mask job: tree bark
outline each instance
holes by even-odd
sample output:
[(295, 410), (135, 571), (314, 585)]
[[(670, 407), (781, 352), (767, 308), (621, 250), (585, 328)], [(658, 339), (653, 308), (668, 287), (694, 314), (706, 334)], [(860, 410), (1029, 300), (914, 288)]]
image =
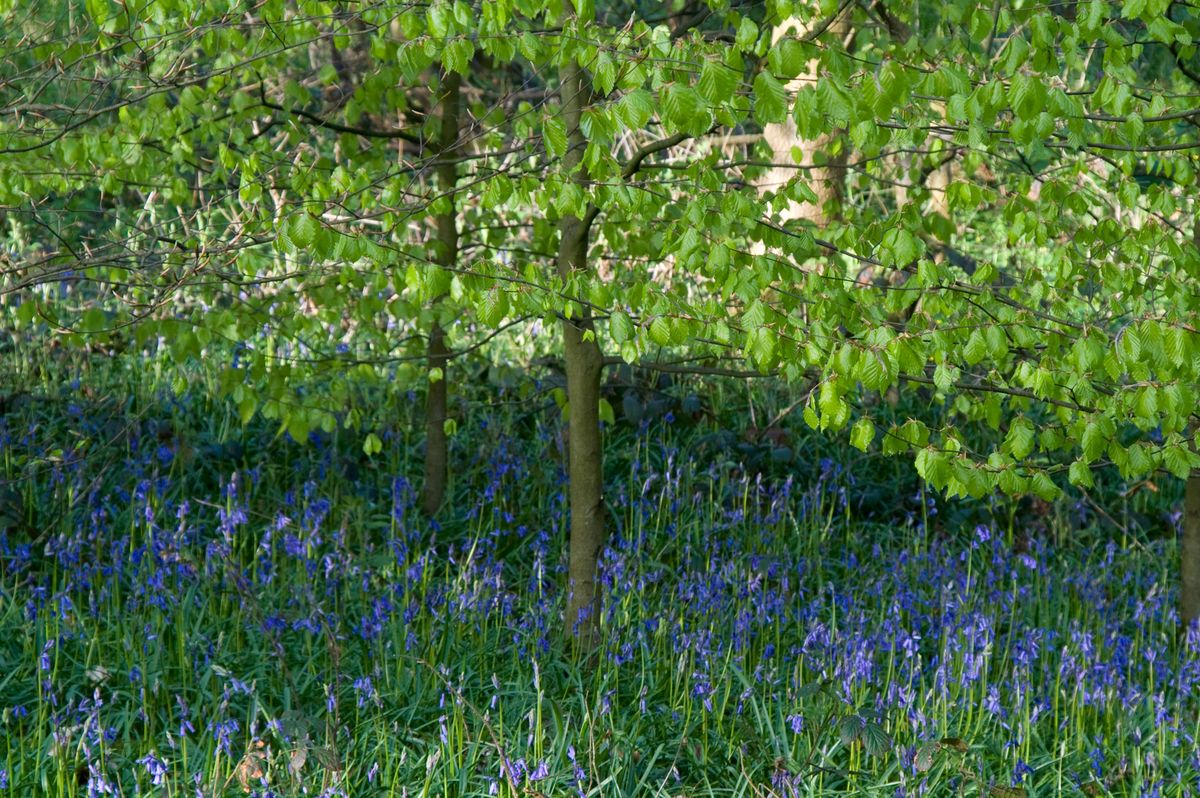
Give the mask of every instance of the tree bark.
[(594, 338), (585, 341), (585, 333), (595, 333), (589, 320), (580, 324), (563, 321), (563, 334), (568, 396), (568, 458), (570, 521), (570, 535), (568, 557), (568, 600), (565, 620), (568, 630), (586, 651), (592, 649), (598, 641), (600, 602), (597, 577), (598, 558), (605, 539), (602, 445), (599, 418), (600, 381), (603, 358)]
[[(757, 182), (758, 190), (777, 192), (801, 172), (818, 198), (816, 202), (792, 202), (781, 213), (782, 221), (807, 220), (819, 228), (825, 227), (837, 214), (845, 195), (846, 153), (844, 149), (836, 154), (828, 152), (834, 142), (845, 133), (836, 129), (810, 140), (801, 138), (794, 120), (789, 117), (785, 122), (765, 124), (763, 136), (773, 152), (772, 162), (779, 165), (768, 170)], [(773, 44), (786, 36), (806, 37), (813, 25), (796, 18), (789, 18), (774, 28), (772, 35)], [(844, 12), (823, 33), (848, 42), (853, 37), (849, 12)], [(786, 88), (794, 96), (806, 82), (817, 80), (817, 61), (811, 61), (806, 72), (789, 81)], [(798, 164), (793, 156), (793, 149), (799, 149), (801, 156)]]
[[(603, 465), (599, 411), (600, 385), (603, 357), (595, 336), (595, 326), (587, 307), (578, 307), (578, 315), (562, 320), (562, 327), (568, 403), (568, 462), (570, 527), (568, 551), (568, 596), (564, 621), (568, 633), (585, 652), (594, 649), (599, 639), (600, 603), (597, 574), (598, 558), (606, 536), (603, 503)], [(562, 114), (568, 137), (568, 149), (563, 159), (566, 172), (580, 185), (586, 182), (580, 166), (587, 143), (579, 125), (589, 89), (582, 70), (572, 59), (562, 68), (560, 89)], [(574, 273), (588, 271), (588, 222), (570, 214), (559, 221), (560, 239), (556, 267), (564, 281)], [(575, 16), (572, 0), (564, 0), (564, 12), (567, 23)]]
[(1179, 614), (1182, 622), (1187, 625), (1200, 617), (1200, 470), (1193, 470), (1186, 483), (1184, 516), (1179, 540), (1180, 574)]
[[(1179, 541), (1180, 575), (1179, 614), (1182, 623), (1189, 624), (1200, 618), (1200, 470), (1193, 468), (1186, 483), (1183, 520)], [(1200, 251), (1200, 215), (1194, 220), (1193, 243), (1196, 249)], [(1196, 425), (1192, 424), (1188, 427), (1194, 439)]]
[[(430, 370), (440, 369), (442, 378), (429, 384), (425, 414), (426, 440), (422, 494), (422, 509), (429, 516), (435, 515), (444, 503), (448, 474), (448, 444), (446, 431), (448, 382), (447, 370), (451, 353), (446, 344), (445, 332), (436, 316), (437, 306), (442, 297), (434, 299), (435, 316), (427, 343), (427, 364)], [(448, 268), (456, 264), (458, 249), (458, 232), (454, 192), (457, 184), (456, 158), (460, 133), (460, 102), (461, 78), (457, 73), (445, 72), (442, 77), (440, 104), (441, 123), (438, 142), (439, 162), (436, 168), (436, 182), (438, 191), (449, 198), (450, 205), (447, 211), (436, 216), (437, 235), (434, 261), (439, 267)]]

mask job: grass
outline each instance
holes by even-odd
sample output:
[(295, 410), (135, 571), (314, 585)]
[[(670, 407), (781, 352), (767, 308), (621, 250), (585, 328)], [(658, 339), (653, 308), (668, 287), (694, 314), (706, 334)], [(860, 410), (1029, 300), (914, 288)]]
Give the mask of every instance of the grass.
[(1052, 512), (1036, 527), (1030, 514), (942, 505), (905, 485), (889, 494), (890, 467), (818, 457), (836, 449), (794, 433), (795, 458), (756, 477), (707, 443), (708, 430), (666, 420), (610, 430), (609, 502), (613, 533), (603, 557), (604, 645), (593, 662), (582, 662), (560, 633), (566, 515), (560, 444), (552, 417), (520, 411), (523, 402), (475, 409), (454, 442), (454, 502), (437, 524), (414, 510), (418, 444), (407, 396), (395, 396), (373, 409), (387, 427), (384, 452), (367, 461), (353, 436), (317, 436), (303, 447), (256, 425), (243, 429), (223, 407), (206, 402), (203, 372), (180, 397), (163, 389), (181, 375), (114, 366), (65, 369), (28, 362), (9, 371), (25, 384), (45, 383), (40, 396), (16, 402), (0, 423), (0, 466), (8, 485), (0, 538), (0, 793), (12, 795), (227, 795), (462, 796), (1187, 795), (1199, 791), (1200, 635), (1178, 631), (1173, 605), (1174, 541), (1068, 524), (1069, 512)]

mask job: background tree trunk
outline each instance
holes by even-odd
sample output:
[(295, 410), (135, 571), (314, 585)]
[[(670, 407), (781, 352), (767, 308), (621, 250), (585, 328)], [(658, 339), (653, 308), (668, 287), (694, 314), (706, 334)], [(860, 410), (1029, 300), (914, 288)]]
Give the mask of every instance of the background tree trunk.
[[(1180, 578), (1179, 613), (1181, 621), (1188, 624), (1200, 617), (1200, 470), (1193, 469), (1186, 483), (1183, 521), (1179, 538)], [(1194, 220), (1193, 245), (1200, 251), (1200, 215)], [(1188, 428), (1194, 434), (1197, 427), (1194, 423)]]
[[(564, 621), (568, 632), (585, 651), (593, 649), (599, 640), (600, 600), (596, 570), (599, 554), (605, 538), (603, 502), (603, 466), (599, 412), (600, 384), (603, 361), (590, 311), (580, 307), (580, 316), (562, 321), (568, 404), (568, 462), (570, 525), (568, 553), (568, 598)], [(582, 69), (572, 61), (563, 67), (560, 87), (563, 119), (568, 137), (568, 149), (563, 160), (567, 173), (579, 169), (587, 143), (579, 125), (589, 89)], [(564, 280), (573, 273), (588, 270), (588, 224), (576, 215), (561, 218), (557, 271)], [(571, 0), (564, 0), (564, 11), (567, 22), (575, 15)], [(571, 177), (582, 185), (585, 181), (585, 176), (578, 172)]]
[[(764, 125), (764, 138), (772, 150), (772, 162), (779, 165), (770, 169), (759, 178), (757, 185), (761, 192), (777, 192), (800, 173), (818, 198), (816, 202), (792, 202), (781, 214), (782, 221), (807, 220), (822, 229), (837, 215), (837, 208), (844, 202), (847, 153), (843, 150), (831, 154), (831, 145), (845, 133), (838, 128), (812, 139), (802, 139), (795, 122), (790, 116), (785, 122)], [(789, 18), (774, 28), (772, 35), (773, 44), (786, 36), (802, 37), (808, 34), (812, 23), (795, 18)], [(850, 23), (850, 11), (846, 10), (822, 35), (849, 42), (853, 35)], [(805, 84), (817, 80), (817, 61), (810, 61), (806, 72), (789, 81), (786, 88), (793, 97)], [(798, 149), (802, 155), (798, 163), (793, 156), (793, 149)]]
[[(450, 353), (445, 340), (445, 332), (435, 315), (427, 344), (427, 363), (430, 370), (441, 369), (442, 378), (429, 384), (425, 414), (426, 442), (422, 496), (422, 510), (429, 515), (435, 514), (444, 503), (448, 474), (448, 445), (445, 423), (447, 418), (448, 368)], [(457, 155), (460, 132), (460, 108), (461, 78), (457, 73), (447, 72), (442, 75), (440, 106), (441, 120), (438, 145), (437, 190), (450, 198), (450, 208), (436, 218), (437, 229), (435, 263), (444, 268), (452, 267), (457, 261), (458, 233), (454, 193), (457, 182)], [(434, 300), (436, 313), (436, 305), (442, 300), (440, 296)]]
[(1200, 617), (1200, 470), (1193, 470), (1186, 483), (1185, 492), (1185, 506), (1179, 544), (1180, 566), (1180, 585), (1179, 610), (1181, 621), (1188, 624)]

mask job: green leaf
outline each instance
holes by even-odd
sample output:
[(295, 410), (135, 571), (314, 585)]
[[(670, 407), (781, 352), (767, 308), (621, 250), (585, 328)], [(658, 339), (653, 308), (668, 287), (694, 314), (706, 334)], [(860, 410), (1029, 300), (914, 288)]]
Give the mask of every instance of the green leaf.
[(616, 82), (617, 72), (614, 60), (607, 51), (601, 50), (597, 55), (592, 73), (594, 83), (603, 95), (609, 95), (613, 90)]
[(738, 28), (735, 35), (735, 45), (739, 50), (746, 51), (752, 50), (756, 45), (759, 33), (758, 28), (751, 18), (744, 16), (740, 21)]
[(882, 240), (883, 247), (891, 253), (891, 262), (898, 267), (907, 267), (923, 255), (924, 249), (919, 239), (908, 230), (902, 227), (894, 227), (886, 232)]
[(975, 365), (983, 360), (988, 354), (989, 348), (984, 335), (979, 329), (974, 329), (970, 335), (963, 349), (963, 357), (969, 365)]
[(763, 369), (768, 369), (773, 365), (777, 342), (777, 335), (771, 328), (764, 326), (753, 329), (749, 334), (747, 343), (756, 363)]
[(617, 312), (612, 314), (609, 320), (609, 330), (613, 340), (618, 346), (633, 338), (635, 334), (635, 329), (633, 324), (628, 315), (622, 312)]
[(818, 407), (821, 413), (820, 424), (822, 430), (836, 431), (845, 425), (849, 417), (850, 407), (838, 390), (834, 382), (828, 380), (822, 384), (818, 397)]
[(866, 452), (869, 448), (875, 437), (875, 428), (872, 422), (868, 419), (864, 417), (859, 419), (853, 426), (851, 430), (850, 441), (852, 445), (862, 451)]
[(510, 308), (507, 292), (498, 288), (493, 288), (481, 296), (476, 307), (476, 313), (480, 323), (489, 328), (495, 329), (499, 327), (508, 313)]
[(880, 725), (874, 722), (867, 722), (864, 726), (862, 732), (862, 738), (865, 753), (869, 756), (877, 756), (888, 753), (893, 748), (893, 742), (891, 737)]
[(246, 395), (238, 402), (237, 407), (240, 421), (244, 425), (248, 424), (252, 418), (257, 407), (257, 403), (254, 397)]
[(709, 128), (710, 115), (703, 99), (697, 91), (689, 86), (671, 84), (664, 88), (661, 95), (664, 118), (674, 129), (693, 135), (700, 135)]
[(473, 43), (467, 38), (455, 38), (446, 43), (442, 52), (442, 62), (446, 69), (464, 76), (468, 74), (471, 60), (475, 51)]
[(1093, 420), (1087, 423), (1081, 436), (1080, 443), (1084, 462), (1089, 463), (1101, 456), (1107, 447), (1108, 441), (1099, 423)]
[(787, 93), (785, 87), (776, 79), (767, 72), (761, 71), (754, 80), (754, 92), (755, 102), (754, 106), (755, 120), (761, 124), (775, 123), (782, 122), (787, 116), (788, 108)]
[(856, 715), (847, 715), (839, 719), (838, 726), (838, 734), (840, 742), (844, 745), (848, 746), (859, 740), (863, 733), (865, 724), (862, 718)]
[(858, 376), (866, 389), (876, 391), (885, 391), (890, 387), (897, 373), (895, 365), (884, 350), (868, 351), (863, 353), (858, 362)]
[(428, 30), (431, 35), (439, 39), (447, 36), (453, 23), (453, 16), (450, 4), (439, 0), (429, 6), (426, 17)]
[(301, 410), (294, 409), (289, 412), (286, 421), (287, 431), (290, 437), (298, 443), (303, 444), (307, 442), (310, 430), (309, 420), (307, 414)]
[(565, 154), (568, 144), (567, 134), (564, 122), (557, 117), (548, 117), (543, 123), (543, 139), (547, 154), (553, 158), (558, 158)]
[(666, 346), (670, 344), (671, 340), (671, 329), (669, 321), (664, 316), (656, 316), (651, 322), (649, 328), (649, 334), (652, 341), (659, 346)]
[(1162, 463), (1172, 475), (1180, 479), (1187, 479), (1193, 471), (1195, 457), (1185, 446), (1175, 443), (1165, 447), (1162, 453)]
[(306, 213), (300, 213), (292, 218), (289, 232), (291, 240), (299, 250), (309, 247), (317, 236), (319, 226), (317, 221), (311, 216)]
[(1003, 448), (1017, 460), (1024, 459), (1032, 452), (1035, 440), (1035, 431), (1031, 422), (1023, 417), (1018, 417), (1011, 422), (1004, 444)]
[(1061, 496), (1062, 491), (1045, 472), (1039, 470), (1032, 475), (1030, 487), (1036, 495), (1048, 502), (1053, 501)]
[(820, 420), (810, 397), (809, 401), (804, 407), (802, 415), (805, 422), (810, 428), (815, 430), (819, 428)]
[(1094, 482), (1091, 468), (1087, 463), (1082, 460), (1074, 460), (1069, 467), (1068, 476), (1069, 481), (1074, 487), (1086, 488), (1090, 488), (1094, 486)]
[(940, 363), (935, 368), (933, 380), (939, 391), (946, 393), (950, 392), (960, 377), (960, 372), (958, 368), (946, 363)]
[(700, 74), (696, 87), (700, 95), (711, 104), (718, 105), (726, 103), (732, 99), (740, 76), (722, 62), (711, 59), (705, 59), (701, 67)]
[(613, 409), (610, 403), (602, 397), (599, 401), (599, 420), (611, 426), (615, 424), (615, 417)]
[(919, 475), (937, 489), (945, 487), (952, 475), (951, 458), (950, 453), (937, 450), (931, 447), (918, 449), (915, 460), (915, 465)]
[(1147, 0), (1123, 0), (1121, 14), (1122, 18), (1130, 19), (1139, 17), (1146, 10), (1147, 4)]
[(104, 330), (107, 325), (106, 314), (102, 309), (93, 307), (86, 311), (82, 317), (79, 326), (79, 330), (85, 333), (98, 333)]
[(773, 73), (780, 78), (790, 80), (800, 74), (805, 68), (807, 59), (803, 45), (792, 36), (784, 36), (778, 40), (768, 53), (768, 64)]
[(27, 298), (16, 308), (16, 318), (20, 325), (27, 325), (31, 323), (37, 315), (37, 304), (32, 298)]
[(647, 91), (639, 88), (624, 95), (617, 104), (617, 110), (618, 116), (628, 129), (637, 130), (646, 126), (654, 111), (655, 105), (653, 96)]

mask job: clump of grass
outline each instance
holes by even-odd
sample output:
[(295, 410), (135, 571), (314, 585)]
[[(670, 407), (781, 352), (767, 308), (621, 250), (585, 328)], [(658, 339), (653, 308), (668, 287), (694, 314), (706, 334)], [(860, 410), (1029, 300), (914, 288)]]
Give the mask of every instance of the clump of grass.
[(201, 396), (163, 394), (168, 377), (135, 377), (109, 418), (72, 404), (35, 408), (0, 431), (0, 458), (21, 518), (0, 531), (0, 788), (14, 795), (486, 795), (671, 796), (1184, 794), (1196, 790), (1200, 635), (1178, 631), (1169, 587), (1175, 553), (1167, 541), (1138, 539), (1123, 548), (1095, 533), (1036, 536), (1000, 524), (933, 530), (938, 505), (923, 495), (906, 507), (864, 505), (855, 474), (831, 460), (755, 477), (721, 459), (695, 457), (697, 436), (665, 420), (618, 432), (626, 455), (609, 470), (613, 536), (603, 555), (603, 645), (587, 663), (564, 642), (560, 628), (566, 507), (556, 431), (546, 418), (520, 428), (513, 413), (498, 409), (456, 439), (455, 505), (438, 524), (417, 515), (404, 402), (382, 408), (395, 422), (377, 459), (361, 463), (351, 443), (317, 435), (303, 448), (255, 427), (243, 430)]

